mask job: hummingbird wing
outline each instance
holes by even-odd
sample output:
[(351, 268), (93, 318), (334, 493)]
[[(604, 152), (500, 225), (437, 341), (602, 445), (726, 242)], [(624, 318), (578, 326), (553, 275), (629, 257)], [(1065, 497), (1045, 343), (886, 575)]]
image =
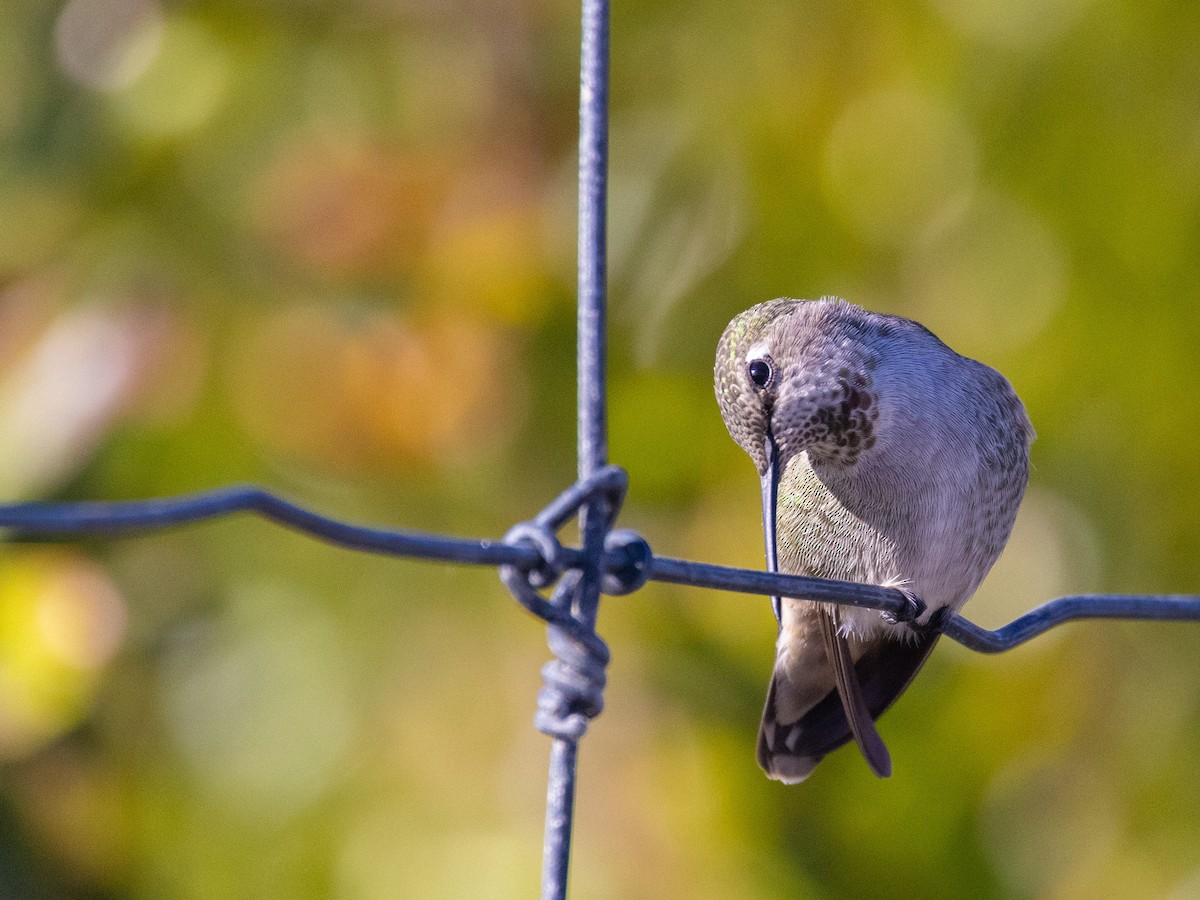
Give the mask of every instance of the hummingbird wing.
[(839, 615), (836, 607), (831, 608), (822, 606), (818, 612), (826, 656), (834, 671), (837, 692), (840, 696), (844, 714), (854, 739), (873, 772), (879, 777), (889, 777), (892, 770), (890, 755), (876, 728), (862, 691), (846, 637), (839, 629)]
[[(785, 669), (777, 668), (769, 686), (758, 741), (758, 761), (769, 777), (789, 783), (805, 779), (825, 755), (846, 743), (854, 737), (835, 675), (831, 678), (827, 670), (818, 674), (824, 680), (815, 692), (812, 685), (794, 685)], [(871, 720), (877, 719), (907, 687), (927, 659), (940, 635), (933, 630), (904, 641), (881, 638), (870, 643), (853, 666), (854, 681)]]

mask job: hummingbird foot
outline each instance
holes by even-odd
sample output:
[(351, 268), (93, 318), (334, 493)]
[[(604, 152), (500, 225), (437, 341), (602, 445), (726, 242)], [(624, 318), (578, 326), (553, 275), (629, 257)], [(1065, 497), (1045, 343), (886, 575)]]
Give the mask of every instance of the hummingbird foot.
[(908, 606), (902, 614), (893, 613), (888, 611), (880, 611), (880, 617), (889, 625), (907, 624), (915, 629), (919, 629), (918, 620), (926, 611), (926, 604), (914, 593), (902, 584), (891, 583), (883, 586), (899, 591), (906, 599)]
[(954, 611), (947, 605), (934, 611), (926, 623), (920, 623), (914, 620), (908, 623), (910, 629), (921, 636), (941, 633), (954, 615)]

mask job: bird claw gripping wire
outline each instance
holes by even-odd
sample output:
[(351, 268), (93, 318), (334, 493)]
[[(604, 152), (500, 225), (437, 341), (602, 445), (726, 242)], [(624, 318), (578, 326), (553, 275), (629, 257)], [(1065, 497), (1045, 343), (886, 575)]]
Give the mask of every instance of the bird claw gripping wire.
[[(588, 607), (583, 587), (585, 576), (598, 581), (606, 593), (627, 593), (644, 583), (651, 556), (643, 539), (629, 532), (609, 532), (626, 493), (628, 478), (625, 470), (610, 465), (573, 484), (532, 520), (518, 524), (505, 535), (504, 543), (534, 549), (539, 557), (532, 565), (501, 565), (499, 577), (516, 599), (528, 610), (548, 623), (548, 644), (556, 657), (543, 667), (543, 687), (539, 695), (535, 725), (543, 734), (576, 741), (585, 733), (588, 722), (602, 711), (609, 650), (594, 629), (595, 607)], [(586, 507), (589, 516), (599, 516), (599, 521), (580, 530), (584, 532), (583, 548), (576, 550), (563, 547), (556, 533)], [(614, 563), (612, 573), (604, 574), (606, 550)], [(554, 591), (548, 600), (540, 591), (553, 585)]]

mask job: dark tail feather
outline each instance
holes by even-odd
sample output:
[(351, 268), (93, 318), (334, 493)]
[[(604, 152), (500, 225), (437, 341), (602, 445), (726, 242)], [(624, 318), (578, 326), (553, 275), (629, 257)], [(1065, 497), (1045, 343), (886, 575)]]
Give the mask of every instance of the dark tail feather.
[[(776, 716), (776, 691), (790, 689), (785, 679), (780, 685), (781, 674), (776, 672), (769, 687), (758, 742), (758, 760), (769, 777), (789, 783), (804, 780), (826, 754), (848, 742), (854, 736), (844, 710), (842, 698), (836, 687), (794, 722), (780, 723)], [(927, 659), (940, 635), (935, 631), (918, 636), (914, 641), (876, 640), (854, 665), (854, 675), (861, 690), (861, 698), (872, 720), (877, 719), (905, 689)], [(864, 748), (864, 755), (880, 775), (868, 752)]]
[(826, 656), (834, 671), (837, 692), (840, 696), (843, 710), (853, 737), (867, 763), (878, 777), (889, 777), (892, 771), (890, 755), (876, 728), (862, 690), (846, 636), (839, 631), (839, 616), (836, 607), (820, 607), (818, 611)]

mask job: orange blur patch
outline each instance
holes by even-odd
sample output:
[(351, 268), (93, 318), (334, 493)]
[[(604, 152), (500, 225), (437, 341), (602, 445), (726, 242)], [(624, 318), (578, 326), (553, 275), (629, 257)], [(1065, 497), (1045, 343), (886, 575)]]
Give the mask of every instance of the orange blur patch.
[(423, 250), (431, 215), (444, 194), (448, 168), (427, 158), (399, 153), (360, 139), (309, 134), (298, 137), (269, 162), (251, 193), (250, 221), (282, 254), (314, 273), (335, 276), (383, 276), (403, 273)]
[(388, 313), (366, 313), (357, 320), (324, 308), (291, 309), (259, 322), (243, 345), (233, 368), (236, 401), (250, 432), (270, 450), (317, 465), (348, 471), (405, 469), (415, 463), (438, 465), (493, 452), (502, 447), (521, 415), (521, 392), (515, 357), (499, 331), (453, 313), (441, 312), (416, 323)]

